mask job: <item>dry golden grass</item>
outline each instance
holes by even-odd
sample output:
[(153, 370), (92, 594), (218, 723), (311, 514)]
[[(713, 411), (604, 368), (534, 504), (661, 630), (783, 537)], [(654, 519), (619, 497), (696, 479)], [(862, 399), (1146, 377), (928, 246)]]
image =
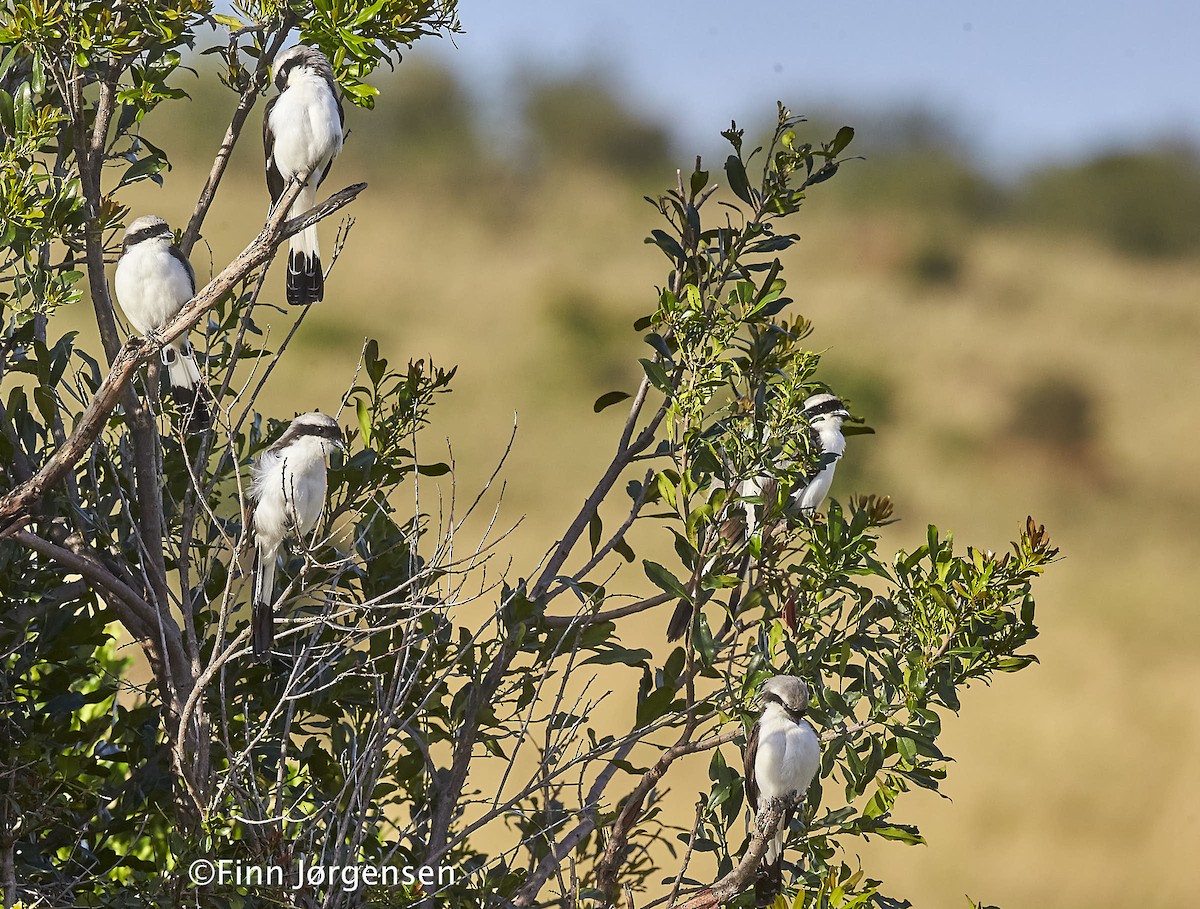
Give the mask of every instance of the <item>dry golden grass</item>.
[[(852, 215), (823, 204), (818, 191), (796, 225), (805, 238), (786, 264), (791, 290), (813, 322), (831, 382), (843, 381), (879, 434), (854, 440), (833, 495), (871, 491), (891, 494), (901, 518), (884, 545), (918, 546), (928, 521), (957, 532), (960, 542), (1002, 548), (1028, 512), (1047, 525), (1065, 556), (1038, 587), (1041, 665), (967, 694), (962, 718), (947, 721), (946, 750), (957, 758), (944, 789), (954, 803), (921, 794), (900, 805), (905, 819), (920, 822), (930, 846), (871, 845), (863, 856), (868, 871), (920, 906), (962, 906), (963, 894), (1002, 905), (1186, 905), (1200, 882), (1194, 861), (1200, 719), (1193, 702), (1200, 674), (1195, 655), (1200, 622), (1186, 572), (1195, 564), (1197, 341), (1200, 336), (1200, 263), (1139, 263), (1070, 239), (966, 229), (954, 239), (963, 264), (955, 284), (920, 283), (907, 268), (923, 230), (918, 215)], [(388, 171), (351, 142), (333, 169), (328, 189), (365, 177), (372, 186), (352, 209), (358, 224), (328, 284), (327, 300), (312, 312), (261, 404), (280, 418), (317, 407), (332, 411), (353, 372), (361, 339), (372, 335), (392, 360), (423, 357), (461, 365), (454, 392), (437, 407), (423, 459), (441, 458), (452, 439), (460, 490), (472, 492), (492, 470), (519, 412), (519, 436), (506, 470), (502, 524), (525, 520), (509, 542), (516, 575), (526, 574), (569, 521), (609, 454), (620, 416), (590, 412), (597, 394), (633, 383), (642, 345), (629, 323), (652, 305), (666, 262), (641, 240), (656, 216), (636, 193), (602, 174), (551, 175), (492, 188), (475, 179), (460, 198), (447, 182)], [(1013, 431), (1013, 420), (1040, 414), (1014, 412), (1030, 377), (1059, 376), (1079, 385), (1094, 402), (1094, 437), (1051, 442)], [(219, 265), (250, 238), (266, 206), (255, 139), (249, 136), (205, 230)], [(168, 191), (138, 187), (134, 215), (155, 211), (180, 225), (189, 213), (201, 175), (184, 165), (168, 177)], [(664, 614), (638, 617), (625, 631), (628, 645), (659, 647)], [(693, 788), (676, 779), (675, 799), (687, 806), (706, 783), (698, 763)], [(281, 298), (282, 273), (270, 277), (268, 297)], [(631, 706), (615, 698), (606, 707), (617, 717)], [(209, 273), (199, 248), (193, 259), (202, 278)]]

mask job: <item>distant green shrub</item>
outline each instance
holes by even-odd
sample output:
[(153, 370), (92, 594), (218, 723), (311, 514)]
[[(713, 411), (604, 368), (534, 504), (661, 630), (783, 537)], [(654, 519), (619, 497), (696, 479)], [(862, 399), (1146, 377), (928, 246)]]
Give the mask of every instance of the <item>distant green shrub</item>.
[(1016, 217), (1059, 231), (1080, 232), (1096, 236), (1121, 252), (1144, 256), (1175, 256), (1200, 254), (1200, 156), (1195, 149), (1182, 146), (1163, 146), (1154, 149), (1108, 153), (1082, 163), (1048, 168), (1036, 173), (1028, 182), (1016, 205)]
[(912, 278), (920, 284), (934, 286), (952, 286), (957, 284), (961, 278), (963, 269), (963, 255), (961, 250), (943, 242), (928, 241), (913, 252), (908, 264), (908, 270)]
[(535, 79), (527, 86), (524, 113), (533, 152), (540, 166), (560, 164), (585, 163), (603, 168), (628, 177), (660, 177), (663, 169), (670, 166), (671, 138), (667, 129), (641, 117), (625, 105), (624, 101), (600, 79), (588, 73), (562, 80)]
[(1018, 388), (1013, 398), (1013, 407), (1008, 426), (1008, 436), (1041, 446), (1077, 453), (1083, 453), (1093, 447), (1098, 435), (1098, 421), (1094, 396), (1087, 386), (1077, 377), (1060, 374), (1045, 374), (1030, 377)]

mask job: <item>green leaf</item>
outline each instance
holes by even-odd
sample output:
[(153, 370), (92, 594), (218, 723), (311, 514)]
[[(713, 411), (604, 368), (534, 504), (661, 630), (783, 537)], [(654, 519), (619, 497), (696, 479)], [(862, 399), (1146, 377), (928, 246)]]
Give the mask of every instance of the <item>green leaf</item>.
[(893, 840), (915, 845), (919, 844), (923, 845), (926, 841), (914, 825), (900, 825), (882, 824), (869, 829), (869, 833), (874, 833), (886, 839)]
[(662, 230), (655, 229), (651, 231), (651, 236), (644, 241), (648, 244), (657, 245), (672, 261), (679, 261), (685, 259), (685, 253), (677, 240)]
[(744, 166), (739, 158), (735, 155), (731, 155), (727, 158), (725, 169), (729, 182), (730, 188), (738, 198), (750, 205), (755, 204), (749, 184)]
[(370, 447), (372, 439), (372, 431), (371, 420), (367, 402), (361, 397), (355, 397), (355, 405), (357, 418), (362, 435), (364, 446)]
[(589, 520), (589, 540), (591, 548), (591, 552), (594, 556), (598, 547), (602, 531), (602, 520), (598, 513), (594, 513)]
[(645, 649), (632, 650), (616, 646), (595, 654), (580, 662), (580, 666), (590, 664), (605, 665), (622, 664), (637, 668), (645, 667), (653, 657), (652, 653)]
[(378, 386), (384, 375), (387, 365), (387, 360), (379, 357), (379, 346), (377, 340), (371, 339), (365, 344), (363, 355), (365, 369), (374, 386)]
[(152, 179), (161, 184), (161, 179), (158, 175), (165, 165), (165, 161), (156, 155), (150, 155), (139, 160), (126, 169), (119, 182), (118, 188), (148, 178)]
[(855, 136), (855, 131), (852, 127), (843, 125), (838, 131), (829, 149), (830, 153), (836, 156), (848, 146)]
[(675, 595), (690, 602), (692, 598), (684, 585), (665, 568), (659, 564), (648, 560), (643, 560), (643, 566), (647, 577), (657, 586), (665, 592)]
[(593, 407), (594, 413), (599, 413), (608, 407), (618, 403), (632, 396), (630, 393), (622, 391), (611, 391), (600, 396), (594, 403)]
[(417, 470), (421, 475), (434, 477), (444, 475), (450, 472), (450, 466), (442, 461), (437, 463), (422, 465), (418, 465)]
[(640, 358), (639, 361), (643, 367), (645, 373), (652, 385), (657, 389), (665, 394), (670, 394), (672, 390), (671, 379), (661, 364), (646, 358)]

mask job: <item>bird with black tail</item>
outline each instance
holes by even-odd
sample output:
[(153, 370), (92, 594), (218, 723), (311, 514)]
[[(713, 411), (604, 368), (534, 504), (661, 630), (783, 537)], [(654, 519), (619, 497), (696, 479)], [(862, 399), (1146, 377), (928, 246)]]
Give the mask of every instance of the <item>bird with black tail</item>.
[(311, 532), (324, 508), (327, 488), (326, 457), (336, 448), (345, 449), (344, 436), (335, 419), (318, 411), (297, 416), (276, 442), (263, 453), (254, 467), (250, 492), (253, 508), (251, 520), (256, 551), (255, 559), (252, 628), (252, 651), (257, 662), (270, 660), (274, 638), (274, 611), (276, 562), (285, 539), (299, 540)]
[[(195, 273), (187, 257), (174, 243), (174, 236), (167, 222), (158, 216), (144, 216), (133, 221), (125, 231), (121, 256), (114, 275), (114, 289), (118, 304), (131, 325), (140, 333), (151, 338), (173, 319), (196, 292)], [(185, 430), (191, 433), (204, 431), (212, 425), (208, 403), (209, 392), (202, 380), (191, 344), (184, 335), (164, 345), (161, 352), (162, 362), (166, 368), (172, 397), (185, 418)]]
[[(275, 61), (273, 79), (279, 92), (266, 106), (263, 124), (267, 184), (273, 204), (277, 204), (291, 180), (303, 180), (303, 187), (290, 209), (288, 217), (295, 217), (312, 208), (316, 201), (316, 191), (327, 175), (333, 159), (342, 150), (344, 114), (330, 62), (319, 49), (299, 44), (284, 53)], [(291, 238), (287, 272), (286, 294), (289, 305), (307, 305), (324, 299), (324, 277), (316, 225), (311, 225)]]
[(759, 906), (768, 906), (782, 890), (782, 854), (791, 822), (820, 766), (820, 743), (817, 734), (805, 717), (809, 701), (807, 684), (797, 676), (780, 675), (767, 679), (760, 694), (761, 714), (748, 736), (744, 763), (746, 795), (751, 808), (758, 814), (773, 799), (783, 799), (788, 806), (775, 834), (768, 843), (755, 883), (756, 901)]

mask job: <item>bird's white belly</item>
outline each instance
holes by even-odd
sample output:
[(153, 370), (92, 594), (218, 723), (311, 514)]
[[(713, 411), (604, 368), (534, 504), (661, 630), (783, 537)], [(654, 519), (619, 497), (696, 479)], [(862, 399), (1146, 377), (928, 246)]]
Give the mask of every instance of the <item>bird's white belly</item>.
[(119, 261), (114, 277), (114, 287), (119, 305), (129, 321), (139, 333), (144, 334), (162, 328), (193, 295), (189, 278), (182, 266), (169, 254), (134, 248)]
[(806, 722), (786, 728), (770, 731), (760, 736), (756, 765), (756, 781), (762, 798), (784, 798), (798, 794), (803, 795), (819, 767), (820, 757), (819, 742), (814, 731)]
[(272, 154), (277, 168), (285, 180), (315, 168), (321, 168), (340, 152), (342, 143), (342, 130), (336, 103), (323, 81), (304, 80), (291, 85), (279, 97), (271, 112), (270, 125), (275, 138)]
[(819, 507), (827, 495), (833, 482), (836, 462), (821, 470), (817, 475), (804, 489), (796, 500), (795, 507), (802, 511), (812, 511)]
[(325, 471), (322, 464), (322, 469), (295, 476), (285, 473), (285, 479), (292, 497), (289, 507), (290, 517), (300, 535), (305, 535), (312, 530), (319, 516), (325, 499), (326, 485)]

